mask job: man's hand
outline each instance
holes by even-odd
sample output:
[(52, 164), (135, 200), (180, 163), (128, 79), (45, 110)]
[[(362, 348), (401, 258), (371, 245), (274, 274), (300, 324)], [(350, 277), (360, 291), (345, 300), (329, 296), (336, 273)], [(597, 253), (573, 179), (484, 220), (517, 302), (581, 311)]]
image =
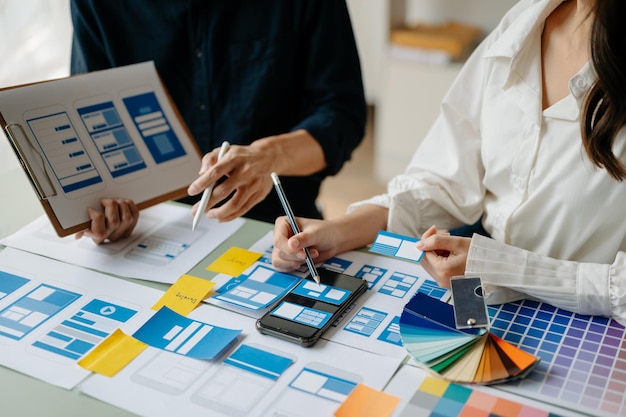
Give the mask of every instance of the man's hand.
[(90, 229), (75, 233), (76, 239), (86, 236), (91, 237), (94, 243), (101, 244), (107, 241), (115, 241), (130, 236), (136, 225), (139, 217), (139, 211), (136, 205), (132, 200), (124, 199), (101, 198), (102, 211), (91, 208), (88, 209), (88, 214), (91, 221)]

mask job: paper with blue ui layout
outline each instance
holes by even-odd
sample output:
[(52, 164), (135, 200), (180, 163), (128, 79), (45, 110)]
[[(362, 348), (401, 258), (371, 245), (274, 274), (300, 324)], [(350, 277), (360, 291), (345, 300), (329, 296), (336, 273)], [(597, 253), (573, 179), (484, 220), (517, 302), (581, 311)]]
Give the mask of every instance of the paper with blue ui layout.
[(104, 340), (118, 328), (133, 328), (144, 322), (153, 311), (148, 308), (163, 295), (160, 291), (40, 256), (6, 247), (0, 254), (0, 364), (30, 376), (66, 389), (71, 389), (90, 375), (89, 371), (77, 365), (77, 361)]
[(219, 274), (212, 279), (215, 284), (216, 295), (208, 299), (209, 303), (255, 318), (261, 317), (265, 312), (267, 308), (275, 303), (297, 285), (308, 272), (306, 266), (300, 271), (295, 271), (289, 274), (276, 271), (271, 264), (272, 240), (272, 232), (269, 232), (251, 246), (250, 250), (262, 254), (260, 258), (246, 269), (243, 273), (235, 277), (223, 273)]
[(419, 239), (413, 237), (405, 236), (381, 230), (378, 234), (370, 249), (371, 252), (406, 260), (417, 262), (421, 261), (424, 252), (414, 246)]
[(205, 221), (193, 232), (190, 226), (190, 211), (188, 206), (176, 203), (162, 203), (143, 210), (131, 237), (102, 245), (97, 245), (88, 237), (78, 239), (58, 237), (45, 216), (41, 216), (16, 232), (0, 241), (1, 244), (103, 272), (120, 276), (167, 283), (172, 283), (192, 268), (210, 252), (235, 233), (245, 223), (242, 218), (226, 222), (220, 222), (215, 219)]
[(179, 314), (164, 306), (160, 309), (138, 330), (133, 334), (135, 338), (148, 345), (183, 355), (200, 359), (213, 359), (219, 355), (234, 342), (241, 331), (224, 328), (188, 318)]
[[(148, 417), (184, 416), (189, 417), (243, 417), (290, 416), (331, 416), (358, 383), (363, 383), (381, 390), (398, 368), (403, 359), (385, 357), (337, 343), (320, 340), (314, 347), (305, 349), (294, 343), (263, 335), (255, 330), (255, 319), (208, 304), (202, 304), (187, 316), (194, 320), (227, 328), (242, 329), (243, 340), (228, 352), (224, 359), (200, 360), (168, 351), (150, 347), (112, 378), (96, 374), (80, 385), (81, 392), (133, 413)], [(164, 397), (167, 401), (153, 401)]]
[(0, 123), (57, 233), (62, 237), (86, 228), (89, 223), (87, 208), (100, 206), (100, 199), (104, 197), (133, 199), (141, 209), (160, 202), (185, 196), (187, 185), (197, 177), (201, 156), (197, 146), (184, 125), (158, 76), (153, 63), (149, 62), (78, 75), (67, 78), (11, 88), (0, 91)]

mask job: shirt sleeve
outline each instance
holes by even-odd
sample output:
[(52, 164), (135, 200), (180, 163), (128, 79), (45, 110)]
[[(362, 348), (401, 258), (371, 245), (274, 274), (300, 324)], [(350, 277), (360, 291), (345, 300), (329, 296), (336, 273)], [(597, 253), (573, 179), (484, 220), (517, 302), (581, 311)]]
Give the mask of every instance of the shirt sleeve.
[(483, 201), (486, 191), (482, 181), (484, 170), (481, 154), (481, 142), (480, 114), (485, 86), (486, 62), (482, 57), (496, 35), (492, 34), (486, 38), (465, 63), (441, 102), (439, 114), (424, 139), (416, 138), (417, 149), (403, 173), (394, 177), (388, 184), (386, 194), (353, 204), (348, 208), (349, 212), (364, 204), (380, 205), (389, 209), (387, 229), (393, 232), (418, 237), (433, 224), (442, 229), (451, 229), (467, 224), (476, 223), (483, 211)]
[(535, 253), (508, 245), (480, 235), (473, 235), (466, 264), (466, 275), (480, 275), (488, 304), (498, 304), (530, 297), (579, 314), (604, 316), (613, 318), (622, 324), (626, 324), (626, 254), (620, 251), (611, 265), (559, 260), (539, 255)]
[(91, 2), (83, 0), (71, 0), (70, 5), (71, 16), (73, 25), (73, 38), (71, 51), (70, 70), (71, 74), (76, 74), (101, 69), (109, 68), (110, 64), (107, 59), (102, 42), (96, 29), (98, 27), (97, 22), (96, 13)]
[(305, 129), (321, 144), (327, 165), (324, 175), (332, 175), (338, 172), (346, 161), (350, 159), (352, 152), (361, 142), (364, 136), (367, 113), (359, 56), (346, 3), (342, 1), (331, 0), (310, 2), (302, 32), (305, 44), (300, 49), (307, 51), (303, 71), (305, 96), (301, 97), (306, 107), (303, 119), (294, 126), (292, 130)]

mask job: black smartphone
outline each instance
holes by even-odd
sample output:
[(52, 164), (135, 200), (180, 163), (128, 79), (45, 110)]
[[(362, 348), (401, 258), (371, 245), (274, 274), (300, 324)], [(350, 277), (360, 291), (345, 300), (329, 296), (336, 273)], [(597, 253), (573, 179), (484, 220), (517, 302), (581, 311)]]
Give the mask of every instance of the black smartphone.
[(265, 313), (256, 323), (256, 327), (261, 333), (271, 335), (306, 346), (312, 346), (333, 323), (347, 311), (368, 288), (367, 281), (359, 278), (325, 269), (319, 268), (320, 281), (319, 285), (309, 277), (303, 280)]

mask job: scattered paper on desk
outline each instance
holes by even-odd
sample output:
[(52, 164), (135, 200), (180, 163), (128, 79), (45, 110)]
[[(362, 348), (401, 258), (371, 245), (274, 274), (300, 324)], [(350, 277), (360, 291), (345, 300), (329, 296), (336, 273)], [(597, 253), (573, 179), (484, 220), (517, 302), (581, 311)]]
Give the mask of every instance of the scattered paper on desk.
[(398, 258), (416, 262), (420, 262), (423, 256), (423, 252), (414, 246), (419, 239), (412, 237), (405, 236), (380, 230), (375, 240), (370, 248), (370, 252)]
[(164, 306), (159, 310), (139, 329), (132, 335), (137, 339), (153, 347), (198, 359), (213, 359), (220, 354), (235, 341), (241, 331), (223, 328), (187, 318)]
[(189, 207), (182, 204), (162, 203), (142, 211), (138, 223), (130, 237), (101, 245), (97, 245), (89, 238), (75, 239), (71, 237), (63, 238), (58, 237), (46, 216), (42, 216), (12, 235), (1, 240), (2, 244), (62, 261), (118, 276), (166, 283), (170, 284), (189, 271), (239, 229), (246, 221), (241, 218), (226, 222), (220, 222), (214, 219), (203, 221), (194, 232), (189, 225)]
[(185, 274), (178, 279), (166, 292), (156, 304), (151, 308), (158, 311), (161, 307), (166, 306), (177, 313), (185, 316), (198, 306), (209, 293), (215, 284), (215, 283), (206, 279), (200, 278)]
[(143, 324), (154, 312), (148, 308), (162, 295), (162, 291), (116, 278), (12, 248), (0, 249), (0, 292), (5, 294), (0, 301), (0, 365), (66, 389), (72, 389), (92, 373), (77, 365), (77, 361), (102, 342), (117, 328), (134, 329)]
[(394, 410), (400, 401), (400, 398), (359, 383), (333, 415), (337, 417), (384, 417), (391, 416)]
[(82, 367), (91, 371), (111, 378), (138, 356), (141, 352), (147, 348), (146, 344), (124, 333), (120, 329), (116, 329), (111, 335), (104, 340), (77, 363)]
[(236, 277), (240, 275), (248, 268), (256, 262), (263, 255), (260, 253), (254, 252), (244, 249), (236, 247), (232, 247), (213, 262), (213, 263), (207, 267), (207, 270)]

